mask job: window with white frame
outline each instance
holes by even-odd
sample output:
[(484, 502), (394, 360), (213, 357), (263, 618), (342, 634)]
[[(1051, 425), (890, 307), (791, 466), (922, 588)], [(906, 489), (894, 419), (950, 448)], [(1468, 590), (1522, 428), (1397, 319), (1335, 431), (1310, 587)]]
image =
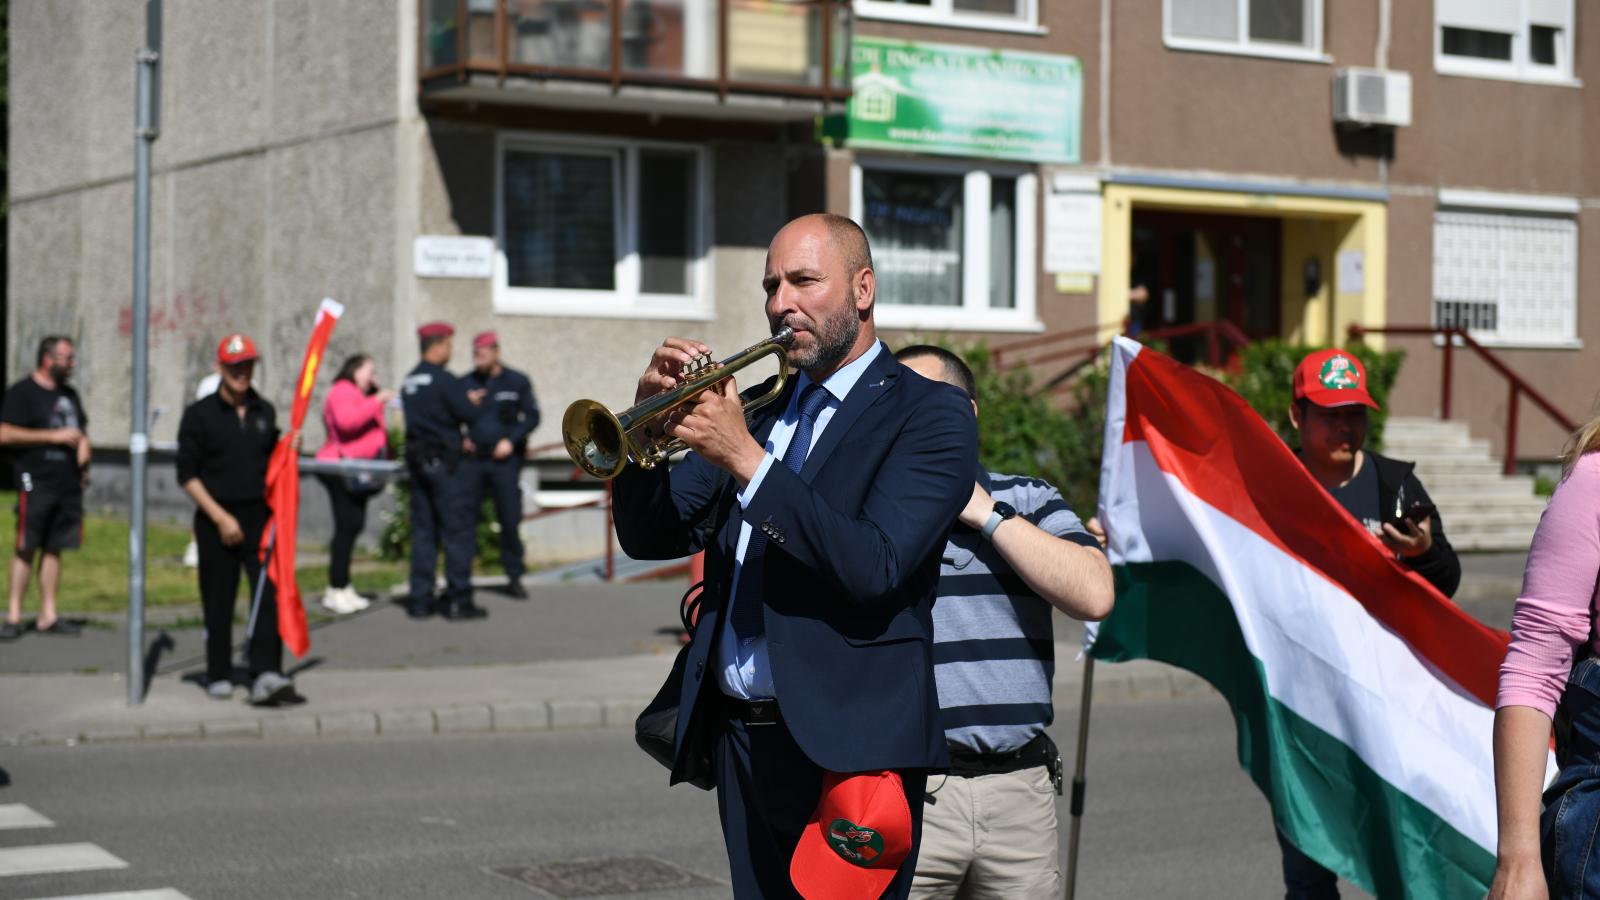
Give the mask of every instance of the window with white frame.
[(1032, 30), (1037, 28), (1039, 0), (855, 0), (854, 11), (862, 17), (931, 23), (960, 27), (987, 28), (1002, 30)]
[(710, 314), (703, 287), (706, 226), (704, 152), (694, 145), (516, 136), (501, 139), (499, 161), (495, 306), (500, 313), (697, 318)]
[(1434, 216), (1433, 323), (1441, 327), (1462, 327), (1486, 342), (1522, 346), (1571, 346), (1577, 342), (1577, 224), (1571, 216), (1514, 214), (1474, 210), (1439, 209)]
[(1182, 49), (1205, 50), (1294, 58), (1320, 58), (1322, 45), (1322, 0), (1164, 0), (1164, 38), (1168, 46)]
[(973, 169), (966, 165), (861, 159), (854, 171), (852, 204), (855, 217), (867, 233), (872, 249), (877, 279), (876, 321), (880, 326), (895, 328), (952, 328), (1032, 330), (1039, 326), (1034, 314), (1037, 177), (1028, 171), (1001, 167)]
[(1435, 0), (1436, 24), (1436, 70), (1445, 74), (1536, 81), (1568, 81), (1573, 78), (1572, 37), (1575, 28), (1573, 0)]

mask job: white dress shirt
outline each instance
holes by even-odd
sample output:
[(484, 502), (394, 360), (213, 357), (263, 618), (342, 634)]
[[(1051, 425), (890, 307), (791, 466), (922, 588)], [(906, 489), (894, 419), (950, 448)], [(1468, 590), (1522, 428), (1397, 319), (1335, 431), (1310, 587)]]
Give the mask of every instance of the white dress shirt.
[[(738, 699), (771, 699), (775, 694), (765, 632), (743, 643), (733, 629), (732, 603), (761, 601), (759, 597), (739, 598), (739, 583), (746, 552), (753, 530), (749, 521), (742, 521), (738, 540), (731, 595), (733, 601), (724, 612), (717, 659), (720, 686), (723, 693)], [(758, 491), (769, 468), (783, 456), (797, 428), (799, 416), (798, 400), (812, 380), (802, 372), (782, 415), (772, 428), (765, 445), (765, 457), (750, 481), (736, 496), (744, 510)], [(868, 367), (885, 349), (881, 342), (875, 342), (863, 355), (835, 372), (821, 383), (830, 396), (815, 420), (807, 455), (814, 448), (837, 410)]]

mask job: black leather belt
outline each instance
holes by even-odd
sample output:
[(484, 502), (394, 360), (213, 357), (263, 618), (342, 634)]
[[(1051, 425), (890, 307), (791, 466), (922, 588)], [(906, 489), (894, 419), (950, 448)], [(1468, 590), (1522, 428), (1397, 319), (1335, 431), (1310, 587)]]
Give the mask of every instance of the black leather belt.
[(781, 724), (783, 720), (776, 699), (744, 700), (722, 695), (730, 718), (738, 719), (748, 726), (769, 725)]
[(1018, 750), (1002, 753), (986, 754), (950, 748), (952, 762), (949, 774), (959, 777), (975, 777), (991, 774), (1002, 774), (1053, 764), (1057, 755), (1053, 744), (1045, 733), (1041, 733)]

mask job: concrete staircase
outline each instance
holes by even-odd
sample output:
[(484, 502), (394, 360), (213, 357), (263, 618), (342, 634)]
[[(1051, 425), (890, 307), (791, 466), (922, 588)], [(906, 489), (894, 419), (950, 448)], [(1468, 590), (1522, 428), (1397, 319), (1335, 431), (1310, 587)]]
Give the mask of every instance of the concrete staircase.
[(1383, 455), (1416, 462), (1416, 474), (1438, 507), (1447, 536), (1456, 550), (1497, 551), (1526, 551), (1547, 501), (1533, 493), (1534, 479), (1526, 475), (1503, 476), (1501, 461), (1491, 457), (1489, 440), (1472, 438), (1465, 424), (1428, 418), (1391, 417), (1386, 421)]

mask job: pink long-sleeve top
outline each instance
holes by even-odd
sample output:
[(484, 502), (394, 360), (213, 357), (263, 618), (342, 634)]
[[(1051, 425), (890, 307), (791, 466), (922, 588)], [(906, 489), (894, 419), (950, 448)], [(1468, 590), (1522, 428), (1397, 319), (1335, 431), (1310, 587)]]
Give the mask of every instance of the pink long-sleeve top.
[(350, 380), (339, 380), (334, 383), (323, 405), (323, 419), (327, 436), (326, 443), (316, 452), (316, 459), (333, 460), (342, 458), (373, 459), (382, 457), (388, 443), (383, 402), (374, 396), (367, 396)]
[(1543, 515), (1532, 542), (1521, 591), (1513, 615), (1510, 647), (1501, 668), (1497, 707), (1528, 706), (1553, 716), (1566, 683), (1576, 649), (1588, 640), (1594, 652), (1600, 656), (1600, 639), (1596, 638), (1594, 625), (1597, 607), (1597, 575), (1600, 571), (1600, 452), (1591, 452), (1580, 458), (1569, 475), (1562, 481)]

